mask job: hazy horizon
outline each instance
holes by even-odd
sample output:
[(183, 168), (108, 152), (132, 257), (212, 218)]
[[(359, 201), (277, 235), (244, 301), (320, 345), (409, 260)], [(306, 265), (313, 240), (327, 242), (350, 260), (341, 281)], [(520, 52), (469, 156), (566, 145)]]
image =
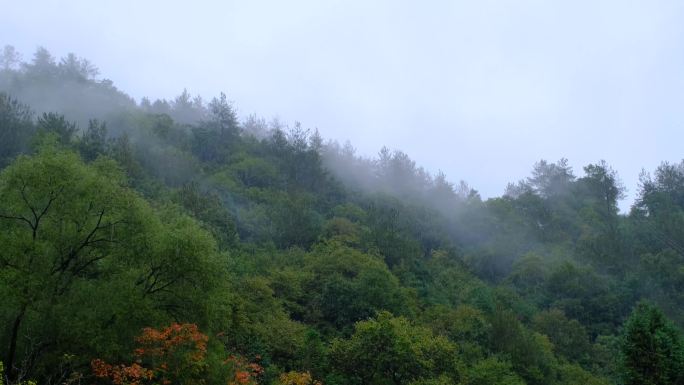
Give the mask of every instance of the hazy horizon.
[(629, 194), (621, 204), (623, 213), (633, 201), (641, 168), (652, 171), (663, 161), (678, 162), (683, 157), (676, 147), (682, 138), (684, 90), (684, 52), (680, 49), (684, 30), (680, 22), (684, 5), (674, 1), (580, 2), (434, 2), (417, 5), (401, 2), (260, 2), (217, 4), (199, 1), (188, 7), (179, 2), (25, 2), (4, 4), (0, 22), (0, 45), (12, 44), (28, 59), (39, 45), (60, 57), (72, 52), (93, 62), (117, 87), (138, 100), (143, 97), (172, 99), (185, 89), (208, 100), (223, 90), (234, 103), (241, 117), (254, 113), (267, 119), (277, 117), (289, 124), (299, 120), (306, 128), (318, 128), (325, 138), (351, 142), (361, 155), (374, 156), (382, 146), (402, 150), (432, 173), (442, 170), (453, 183), (464, 179), (485, 198), (501, 195), (507, 183), (527, 177), (536, 161), (568, 158), (577, 175), (582, 175), (582, 166), (605, 159), (619, 174)]

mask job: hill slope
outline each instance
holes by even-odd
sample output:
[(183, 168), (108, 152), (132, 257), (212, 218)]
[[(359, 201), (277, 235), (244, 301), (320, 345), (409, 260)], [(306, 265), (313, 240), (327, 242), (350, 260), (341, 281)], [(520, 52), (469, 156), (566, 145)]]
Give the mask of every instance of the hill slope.
[(32, 378), (44, 383), (77, 381), (199, 383), (313, 383), (315, 379), (327, 384), (527, 384), (680, 383), (684, 360), (680, 330), (683, 323), (684, 165), (664, 164), (644, 179), (638, 202), (628, 216), (618, 216), (617, 202), (623, 191), (616, 174), (603, 162), (585, 166), (583, 176), (576, 177), (565, 161), (536, 163), (529, 179), (510, 185), (505, 196), (484, 201), (465, 183), (455, 186), (442, 175), (429, 175), (402, 152), (383, 149), (375, 160), (357, 157), (352, 148), (331, 143), (297, 124), (290, 128), (253, 117), (241, 122), (223, 94), (207, 103), (184, 92), (174, 100), (137, 103), (106, 80), (96, 80), (94, 66), (72, 55), (57, 63), (46, 50), (39, 50), (31, 63), (10, 63), (0, 73), (0, 200), (0, 347), (9, 383)]

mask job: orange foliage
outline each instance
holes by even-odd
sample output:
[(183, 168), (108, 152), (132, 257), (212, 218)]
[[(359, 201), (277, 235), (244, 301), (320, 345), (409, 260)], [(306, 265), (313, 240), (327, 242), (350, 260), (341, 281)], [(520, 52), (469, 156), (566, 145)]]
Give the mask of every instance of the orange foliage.
[(135, 339), (141, 347), (135, 350), (135, 354), (139, 357), (148, 356), (163, 356), (173, 352), (183, 347), (193, 349), (194, 353), (193, 357), (196, 361), (203, 359), (206, 353), (206, 346), (208, 339), (206, 335), (200, 332), (195, 324), (181, 324), (175, 323), (160, 330), (152, 328), (144, 328), (142, 334)]
[[(258, 379), (261, 374), (263, 374), (263, 369), (258, 363), (249, 363), (242, 357), (231, 355), (223, 362), (227, 364), (231, 363), (234, 369), (234, 374), (232, 379), (228, 381), (228, 385), (254, 385), (258, 384)], [(259, 359), (258, 355), (256, 358)]]
[(99, 359), (94, 359), (91, 363), (92, 370), (95, 376), (99, 378), (107, 378), (111, 379), (112, 383), (116, 385), (139, 385), (146, 380), (152, 380), (154, 376), (153, 371), (145, 368), (136, 363), (132, 364), (131, 366), (121, 365), (110, 365)]
[(166, 385), (174, 383), (203, 383), (202, 379), (198, 379), (206, 365), (205, 360), (208, 337), (200, 332), (195, 324), (179, 324), (175, 323), (160, 330), (152, 328), (145, 328), (140, 336), (135, 339), (139, 346), (133, 351), (137, 362), (129, 366), (124, 365), (112, 366), (97, 358), (91, 362), (92, 371), (97, 378), (109, 378), (114, 385), (139, 385), (145, 380), (157, 379), (159, 383)]
[[(136, 340), (138, 346), (133, 353), (136, 362), (129, 366), (123, 365), (111, 365), (97, 358), (91, 361), (92, 372), (97, 378), (110, 380), (113, 385), (137, 385), (152, 384), (154, 378), (154, 384), (169, 385), (173, 384), (192, 385), (204, 385), (207, 366), (206, 359), (208, 337), (199, 331), (198, 327), (193, 324), (180, 324), (176, 323), (161, 329), (145, 328)], [(232, 377), (228, 379), (227, 385), (257, 385), (259, 377), (263, 374), (263, 369), (258, 363), (250, 362), (240, 356), (231, 355), (224, 361), (224, 365), (230, 365), (232, 372)]]

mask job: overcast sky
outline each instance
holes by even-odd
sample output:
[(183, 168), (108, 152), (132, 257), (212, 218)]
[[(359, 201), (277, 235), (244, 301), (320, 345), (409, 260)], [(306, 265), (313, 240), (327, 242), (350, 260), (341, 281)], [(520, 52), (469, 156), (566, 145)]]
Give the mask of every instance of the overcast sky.
[(184, 89), (209, 99), (224, 90), (242, 116), (254, 113), (269, 119), (276, 116), (286, 122), (301, 121), (305, 127), (319, 128), (324, 137), (351, 142), (362, 155), (375, 155), (383, 145), (404, 151), (431, 172), (443, 170), (451, 181), (465, 180), (487, 197), (501, 195), (507, 182), (527, 177), (535, 160), (568, 158), (579, 176), (583, 165), (604, 159), (618, 171), (630, 193), (622, 208), (631, 205), (641, 169), (653, 170), (662, 160), (677, 162), (684, 158), (684, 1), (630, 0), (599, 1), (504, 0), (440, 1), (122, 1), (66, 1), (0, 0), (0, 45), (12, 44), (28, 59), (39, 44), (59, 57), (71, 51), (96, 63), (104, 77), (135, 98), (172, 98)]

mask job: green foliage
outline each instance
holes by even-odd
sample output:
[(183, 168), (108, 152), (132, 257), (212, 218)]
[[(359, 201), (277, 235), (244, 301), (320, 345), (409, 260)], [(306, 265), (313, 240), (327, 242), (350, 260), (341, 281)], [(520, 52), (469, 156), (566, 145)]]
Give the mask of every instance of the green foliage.
[(512, 285), (518, 293), (533, 303), (537, 304), (541, 304), (547, 296), (546, 286), (550, 276), (548, 264), (542, 257), (535, 254), (527, 254), (515, 262), (511, 272), (505, 280)]
[(484, 347), (491, 331), (491, 327), (483, 312), (469, 305), (461, 305), (455, 308), (439, 305), (427, 309), (421, 317), (423, 323), (431, 328), (434, 333), (448, 338), (456, 344), (460, 356), (463, 361), (470, 363), (482, 358), (484, 354)]
[(621, 338), (618, 336), (598, 336), (595, 341), (592, 347), (592, 357), (591, 372), (608, 379), (613, 383), (620, 383), (622, 379), (621, 376), (621, 361), (619, 358), (621, 355)]
[(233, 277), (228, 293), (221, 293), (230, 297), (226, 304), (229, 308), (222, 325), (221, 334), (223, 342), (240, 353), (251, 357), (258, 356), (262, 357), (264, 364), (276, 364), (292, 367), (299, 361), (301, 352), (305, 349), (307, 331), (304, 325), (290, 318), (283, 308), (266, 278), (259, 276), (246, 276), (242, 277)]
[(82, 134), (78, 144), (78, 148), (82, 158), (86, 161), (93, 161), (99, 156), (107, 153), (109, 145), (107, 135), (106, 123), (94, 119), (89, 121), (88, 127)]
[(591, 345), (586, 330), (578, 321), (566, 318), (562, 311), (554, 309), (536, 314), (533, 320), (533, 326), (534, 330), (549, 337), (551, 342), (554, 346), (554, 351), (559, 355), (571, 361), (586, 363), (591, 352)]
[(222, 203), (218, 195), (214, 193), (201, 190), (197, 183), (190, 183), (177, 190), (173, 199), (190, 212), (192, 216), (205, 224), (218, 242), (221, 247), (225, 249), (236, 244), (238, 236), (236, 226), (231, 214)]
[(5, 167), (17, 154), (27, 151), (30, 140), (35, 130), (32, 120), (32, 114), (28, 106), (22, 104), (17, 101), (4, 92), (0, 92), (0, 167)]
[(35, 341), (58, 346), (65, 351), (90, 352), (91, 356), (105, 356), (118, 350), (118, 341), (146, 324), (176, 316), (189, 317), (207, 323), (205, 295), (216, 284), (213, 278), (219, 270), (214, 266), (215, 246), (213, 239), (191, 219), (171, 210), (156, 212), (134, 192), (125, 187), (124, 179), (116, 164), (104, 158), (86, 166), (74, 153), (45, 147), (35, 157), (21, 157), (0, 173), (0, 194), (3, 204), (0, 214), (0, 268), (0, 292), (6, 303), (0, 312), (4, 325), (10, 325), (0, 337), (0, 343), (8, 347), (6, 361), (10, 368), (27, 359), (33, 360), (36, 367), (46, 371), (59, 360), (59, 350), (47, 354), (35, 345)]
[(458, 379), (457, 365), (454, 355), (456, 347), (443, 337), (435, 336), (427, 329), (413, 325), (406, 319), (392, 317), (390, 313), (382, 312), (375, 319), (360, 322), (356, 324), (354, 333), (349, 339), (332, 341), (331, 356), (333, 370), (342, 374), (353, 384), (408, 384), (420, 378), (432, 378), (444, 373), (454, 381)]
[(646, 385), (679, 384), (684, 382), (684, 347), (681, 335), (659, 309), (645, 303), (639, 303), (624, 326), (622, 348), (625, 383), (629, 385), (641, 384)]
[(607, 334), (614, 330), (628, 311), (628, 299), (620, 287), (608, 277), (599, 275), (594, 269), (569, 262), (563, 262), (551, 272), (546, 284), (547, 297), (550, 305), (561, 310), (570, 318), (575, 319), (584, 325), (589, 326), (588, 330), (591, 335)]
[(497, 308), (490, 318), (492, 329), (489, 343), (493, 351), (501, 354), (509, 359), (515, 372), (529, 384), (548, 384), (555, 375), (556, 360), (552, 352), (553, 346), (547, 337), (527, 329), (519, 322), (514, 314), (507, 310)]
[(336, 242), (331, 242), (318, 245), (299, 262), (275, 275), (273, 280), (277, 293), (286, 300), (294, 318), (319, 326), (323, 331), (332, 332), (336, 330), (347, 331), (356, 322), (373, 317), (377, 311), (385, 310), (404, 315), (410, 315), (413, 311), (411, 299), (407, 291), (401, 287), (397, 279), (378, 256), (370, 255)]
[(587, 384), (588, 385), (608, 385), (612, 383), (607, 380), (594, 375), (586, 371), (577, 365), (567, 364), (562, 364), (559, 366), (558, 373), (559, 379), (557, 383), (561, 385)]
[(37, 125), (38, 133), (42, 135), (51, 134), (55, 135), (57, 138), (59, 143), (63, 145), (69, 145), (71, 142), (77, 130), (76, 124), (71, 122), (67, 121), (63, 115), (59, 115), (55, 113), (45, 113), (40, 117), (38, 118)]
[(476, 385), (524, 385), (525, 383), (513, 370), (509, 362), (501, 361), (495, 357), (492, 357), (487, 359), (480, 361), (467, 371), (463, 384)]

